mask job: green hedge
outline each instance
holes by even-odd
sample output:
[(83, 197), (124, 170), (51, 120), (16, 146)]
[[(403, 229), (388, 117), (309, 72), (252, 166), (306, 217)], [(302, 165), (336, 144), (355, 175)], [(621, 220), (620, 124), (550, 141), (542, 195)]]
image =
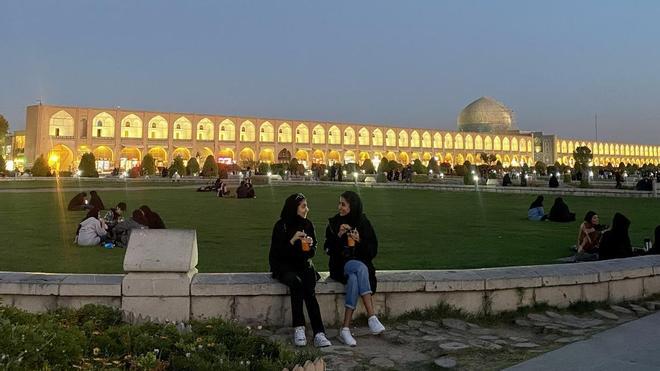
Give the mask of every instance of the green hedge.
[(316, 351), (304, 350), (295, 352), (264, 337), (255, 335), (252, 329), (218, 319), (203, 322), (192, 321), (192, 332), (179, 333), (174, 325), (147, 324), (131, 325), (122, 322), (120, 312), (108, 307), (87, 305), (78, 310), (63, 309), (43, 314), (31, 314), (15, 308), (0, 307), (0, 369), (15, 370), (31, 369), (66, 370), (71, 369), (206, 370), (273, 370), (300, 364), (317, 356)]

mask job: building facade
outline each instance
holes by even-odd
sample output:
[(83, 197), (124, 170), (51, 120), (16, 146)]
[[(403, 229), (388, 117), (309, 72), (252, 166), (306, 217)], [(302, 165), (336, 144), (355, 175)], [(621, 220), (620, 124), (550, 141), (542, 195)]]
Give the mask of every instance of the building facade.
[[(594, 145), (594, 164), (627, 162), (637, 164), (660, 163), (658, 146), (606, 143), (564, 139), (511, 130), (488, 132), (487, 127), (466, 124), (465, 117), (478, 117), (483, 121), (488, 121), (488, 108), (485, 115), (459, 114), (459, 131), (440, 130), (425, 128), (406, 128), (381, 125), (214, 115), (191, 113), (142, 111), (116, 108), (100, 108), (46, 105), (27, 106), (26, 116), (25, 157), (28, 168), (40, 154), (45, 156), (53, 170), (74, 171), (84, 153), (93, 152), (100, 171), (109, 171), (114, 168), (129, 169), (139, 164), (148, 152), (154, 157), (158, 166), (166, 166), (179, 155), (185, 162), (195, 156), (202, 160), (211, 154), (219, 163), (287, 162), (295, 158), (308, 167), (313, 163), (360, 163), (369, 158), (377, 165), (382, 157), (407, 164), (419, 158), (425, 164), (432, 158), (455, 165), (468, 161), (474, 164), (481, 163), (480, 153), (494, 154), (504, 166), (533, 165), (537, 158), (543, 157), (545, 163), (551, 164), (555, 161), (571, 164), (572, 150), (579, 145)], [(476, 127), (480, 130), (472, 132), (463, 130)], [(497, 110), (497, 118), (502, 121), (502, 113)], [(510, 129), (511, 117), (504, 117), (508, 121)]]

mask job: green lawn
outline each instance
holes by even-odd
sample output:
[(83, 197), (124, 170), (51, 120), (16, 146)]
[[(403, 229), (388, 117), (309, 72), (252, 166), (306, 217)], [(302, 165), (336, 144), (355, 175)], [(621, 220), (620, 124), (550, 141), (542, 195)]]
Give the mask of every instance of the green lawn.
[[(380, 242), (379, 254), (375, 262), (377, 269), (432, 269), (467, 268), (552, 263), (555, 259), (569, 255), (568, 246), (574, 244), (579, 222), (565, 224), (526, 221), (526, 212), (534, 196), (465, 192), (443, 192), (423, 190), (360, 189), (366, 212), (375, 228)], [(278, 216), (284, 199), (293, 192), (304, 192), (307, 196), (311, 211), (309, 216), (315, 224), (322, 243), (327, 218), (334, 214), (341, 188), (313, 186), (257, 187), (257, 200), (219, 199), (210, 193), (197, 193), (190, 189), (157, 189), (141, 191), (124, 188), (99, 193), (108, 207), (120, 201), (127, 201), (130, 210), (144, 204), (159, 212), (169, 228), (195, 228), (198, 235), (199, 259), (198, 269), (202, 272), (268, 271), (267, 258), (272, 227)], [(72, 243), (77, 225), (85, 213), (64, 210), (74, 191), (59, 193), (0, 193), (0, 232), (4, 242), (0, 246), (0, 270), (21, 271), (122, 273), (123, 249), (81, 248)], [(608, 225), (615, 211), (620, 211), (632, 219), (631, 236), (634, 245), (640, 245), (660, 220), (658, 214), (660, 199), (564, 197), (579, 219), (590, 209), (597, 211)], [(318, 270), (327, 270), (327, 259), (322, 250), (314, 259)], [(546, 212), (551, 205), (552, 197), (546, 196)]]

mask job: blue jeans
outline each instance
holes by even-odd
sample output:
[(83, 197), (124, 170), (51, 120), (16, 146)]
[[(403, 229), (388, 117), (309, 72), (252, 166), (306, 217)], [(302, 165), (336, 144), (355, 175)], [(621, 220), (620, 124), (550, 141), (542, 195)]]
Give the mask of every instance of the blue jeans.
[(358, 297), (363, 295), (372, 293), (370, 285), (368, 268), (365, 264), (357, 260), (351, 260), (344, 264), (344, 274), (346, 275), (347, 279), (345, 298), (345, 307), (352, 309), (356, 308)]

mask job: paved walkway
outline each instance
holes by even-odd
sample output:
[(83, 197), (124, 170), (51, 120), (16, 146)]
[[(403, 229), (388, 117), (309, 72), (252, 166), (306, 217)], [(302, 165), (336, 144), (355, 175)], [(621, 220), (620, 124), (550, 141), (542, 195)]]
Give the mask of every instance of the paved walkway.
[(660, 370), (660, 358), (658, 354), (660, 347), (660, 312), (653, 314), (594, 335), (590, 339), (574, 343), (519, 364), (506, 370), (516, 371), (569, 370), (597, 370), (601, 371), (610, 370)]

